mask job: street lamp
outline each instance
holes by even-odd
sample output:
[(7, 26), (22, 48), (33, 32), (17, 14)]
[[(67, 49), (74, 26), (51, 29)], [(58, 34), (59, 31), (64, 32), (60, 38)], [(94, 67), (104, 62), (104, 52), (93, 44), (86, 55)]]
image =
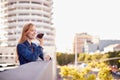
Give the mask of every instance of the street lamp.
[(77, 35), (75, 38), (75, 67), (77, 67), (77, 62), (78, 64), (77, 59)]

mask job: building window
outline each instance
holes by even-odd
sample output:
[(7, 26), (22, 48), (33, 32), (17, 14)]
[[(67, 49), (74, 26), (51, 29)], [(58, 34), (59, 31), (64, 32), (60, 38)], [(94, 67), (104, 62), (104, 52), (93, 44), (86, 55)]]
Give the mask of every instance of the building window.
[(15, 29), (17, 27), (13, 26), (9, 26), (8, 29)]
[(14, 53), (11, 53), (11, 55), (14, 55)]
[(25, 21), (22, 19), (18, 19), (18, 23), (19, 22)]
[(36, 16), (34, 15), (38, 16), (43, 16), (40, 14), (35, 14), (35, 13), (31, 15)]
[(45, 17), (49, 18), (49, 16), (47, 15), (42, 15)]
[(8, 17), (12, 17), (17, 15), (16, 14), (9, 14)]
[(5, 57), (5, 59), (8, 59), (8, 57)]
[(30, 3), (37, 4), (42, 4), (39, 2), (32, 2)]
[(42, 22), (42, 20), (37, 20), (37, 22)]
[(8, 23), (16, 22), (16, 20), (9, 20)]
[(8, 39), (8, 41), (15, 41), (17, 39), (12, 38), (14, 39)]
[(27, 10), (25, 9), (29, 10), (31, 8), (29, 7), (18, 7), (17, 9), (23, 10), (23, 9)]
[(16, 4), (16, 2), (12, 2), (5, 4), (5, 6), (8, 6)]
[(0, 59), (2, 59), (2, 56), (0, 56)]
[(30, 14), (28, 13), (21, 13), (18, 15), (22, 16), (26, 16)]
[(31, 3), (28, 1), (19, 1), (19, 3)]
[(13, 35), (13, 33), (12, 32), (8, 32), (8, 35)]
[(13, 11), (17, 9), (15, 8), (12, 8), (8, 9), (8, 11)]
[(41, 8), (39, 7), (35, 8), (37, 7), (33, 7), (30, 9), (35, 10), (41, 10)]
[(14, 59), (14, 57), (11, 57), (11, 59)]
[(42, 5), (49, 7), (49, 5), (45, 3)]

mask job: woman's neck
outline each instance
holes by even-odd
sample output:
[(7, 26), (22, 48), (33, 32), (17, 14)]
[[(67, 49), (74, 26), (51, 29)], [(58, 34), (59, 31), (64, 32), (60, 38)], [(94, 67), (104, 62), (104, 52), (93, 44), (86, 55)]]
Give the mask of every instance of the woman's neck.
[(32, 40), (28, 39), (27, 40), (31, 46)]

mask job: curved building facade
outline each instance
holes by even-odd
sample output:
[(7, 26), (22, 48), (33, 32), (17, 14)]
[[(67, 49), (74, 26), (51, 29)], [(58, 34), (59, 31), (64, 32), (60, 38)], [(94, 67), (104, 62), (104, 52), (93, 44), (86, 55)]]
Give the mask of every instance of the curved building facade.
[(34, 23), (37, 27), (37, 31), (38, 33), (40, 32), (45, 33), (45, 43), (44, 45), (46, 49), (47, 47), (48, 52), (50, 52), (50, 50), (54, 50), (53, 51), (51, 51), (52, 53), (54, 51), (55, 48), (55, 28), (51, 25), (53, 24), (52, 21), (52, 4), (53, 4), (52, 0), (0, 0), (1, 2), (1, 15), (2, 13), (1, 19), (4, 20), (0, 23), (3, 24), (5, 28), (3, 29), (8, 32), (5, 34), (7, 39), (7, 41), (5, 41), (8, 45), (8, 47), (12, 47), (16, 46), (16, 45), (18, 42), (18, 40), (20, 37), (21, 32), (24, 25), (25, 24), (29, 22), (30, 22)]

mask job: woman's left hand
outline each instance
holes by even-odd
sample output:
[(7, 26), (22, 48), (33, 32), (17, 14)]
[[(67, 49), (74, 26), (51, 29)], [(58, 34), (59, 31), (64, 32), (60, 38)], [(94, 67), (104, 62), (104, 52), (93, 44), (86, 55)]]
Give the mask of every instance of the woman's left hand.
[(49, 55), (45, 55), (44, 60), (47, 61), (51, 60), (51, 57)]

